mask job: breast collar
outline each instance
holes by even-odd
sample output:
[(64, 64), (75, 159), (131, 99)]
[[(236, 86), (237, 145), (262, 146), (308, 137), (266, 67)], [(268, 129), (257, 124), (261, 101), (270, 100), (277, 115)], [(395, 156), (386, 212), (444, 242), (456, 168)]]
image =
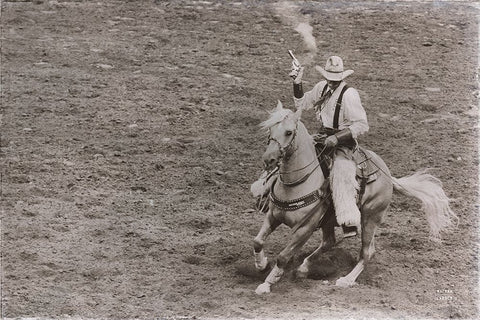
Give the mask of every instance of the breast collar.
[(307, 206), (313, 203), (322, 198), (322, 194), (319, 190), (315, 190), (312, 192), (306, 195), (296, 199), (285, 201), (283, 201), (277, 198), (274, 193), (274, 187), (276, 180), (272, 184), (270, 192), (270, 199), (274, 206), (282, 210), (287, 211), (294, 211)]

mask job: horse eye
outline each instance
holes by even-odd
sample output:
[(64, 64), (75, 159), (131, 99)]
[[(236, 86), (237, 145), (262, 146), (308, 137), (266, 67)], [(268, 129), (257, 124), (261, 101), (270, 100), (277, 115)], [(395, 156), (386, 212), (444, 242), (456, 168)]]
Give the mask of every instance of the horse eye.
[(287, 131), (286, 131), (285, 135), (287, 136), (291, 136), (293, 132), (289, 130)]

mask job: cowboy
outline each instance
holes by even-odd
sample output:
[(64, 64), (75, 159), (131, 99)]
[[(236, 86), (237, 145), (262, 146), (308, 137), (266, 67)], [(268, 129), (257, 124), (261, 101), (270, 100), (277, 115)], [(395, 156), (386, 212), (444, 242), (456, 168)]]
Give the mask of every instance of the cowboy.
[(348, 86), (344, 80), (353, 73), (353, 70), (344, 70), (343, 61), (339, 56), (330, 56), (327, 61), (325, 68), (315, 67), (326, 80), (317, 83), (312, 90), (304, 93), (302, 86), (302, 79), (304, 68), (292, 63), (292, 71), (290, 75), (293, 79), (294, 98), (295, 106), (306, 110), (314, 108), (317, 119), (320, 123), (320, 133), (327, 135), (324, 144), (326, 149), (334, 149), (333, 163), (330, 175), (330, 182), (337, 221), (343, 227), (344, 237), (356, 235), (356, 230), (360, 228), (361, 215), (356, 203), (357, 192), (359, 187), (356, 178), (356, 165), (353, 160), (353, 153), (357, 145), (356, 139), (361, 135), (367, 132), (369, 128), (366, 113), (362, 105), (358, 91)]

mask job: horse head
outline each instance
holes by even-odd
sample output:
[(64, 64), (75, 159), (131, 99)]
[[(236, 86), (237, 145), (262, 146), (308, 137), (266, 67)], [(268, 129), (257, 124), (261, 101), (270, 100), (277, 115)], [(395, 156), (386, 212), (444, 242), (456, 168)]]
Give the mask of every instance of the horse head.
[(296, 113), (288, 109), (284, 109), (282, 104), (279, 100), (277, 106), (272, 112), (268, 120), (262, 122), (261, 126), (269, 130), (268, 146), (262, 157), (266, 170), (270, 171), (277, 166), (283, 161), (287, 161), (297, 148), (297, 143), (296, 139), (299, 127), (299, 122), (301, 115), (301, 108)]

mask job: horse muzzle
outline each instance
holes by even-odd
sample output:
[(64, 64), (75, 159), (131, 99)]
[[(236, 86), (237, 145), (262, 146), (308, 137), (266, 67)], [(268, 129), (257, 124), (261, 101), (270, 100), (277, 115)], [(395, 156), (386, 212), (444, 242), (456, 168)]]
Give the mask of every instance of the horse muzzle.
[(274, 168), (278, 166), (281, 157), (281, 153), (279, 149), (274, 150), (274, 149), (269, 147), (265, 152), (262, 157), (263, 163), (264, 161), (265, 170), (269, 171), (274, 169)]

